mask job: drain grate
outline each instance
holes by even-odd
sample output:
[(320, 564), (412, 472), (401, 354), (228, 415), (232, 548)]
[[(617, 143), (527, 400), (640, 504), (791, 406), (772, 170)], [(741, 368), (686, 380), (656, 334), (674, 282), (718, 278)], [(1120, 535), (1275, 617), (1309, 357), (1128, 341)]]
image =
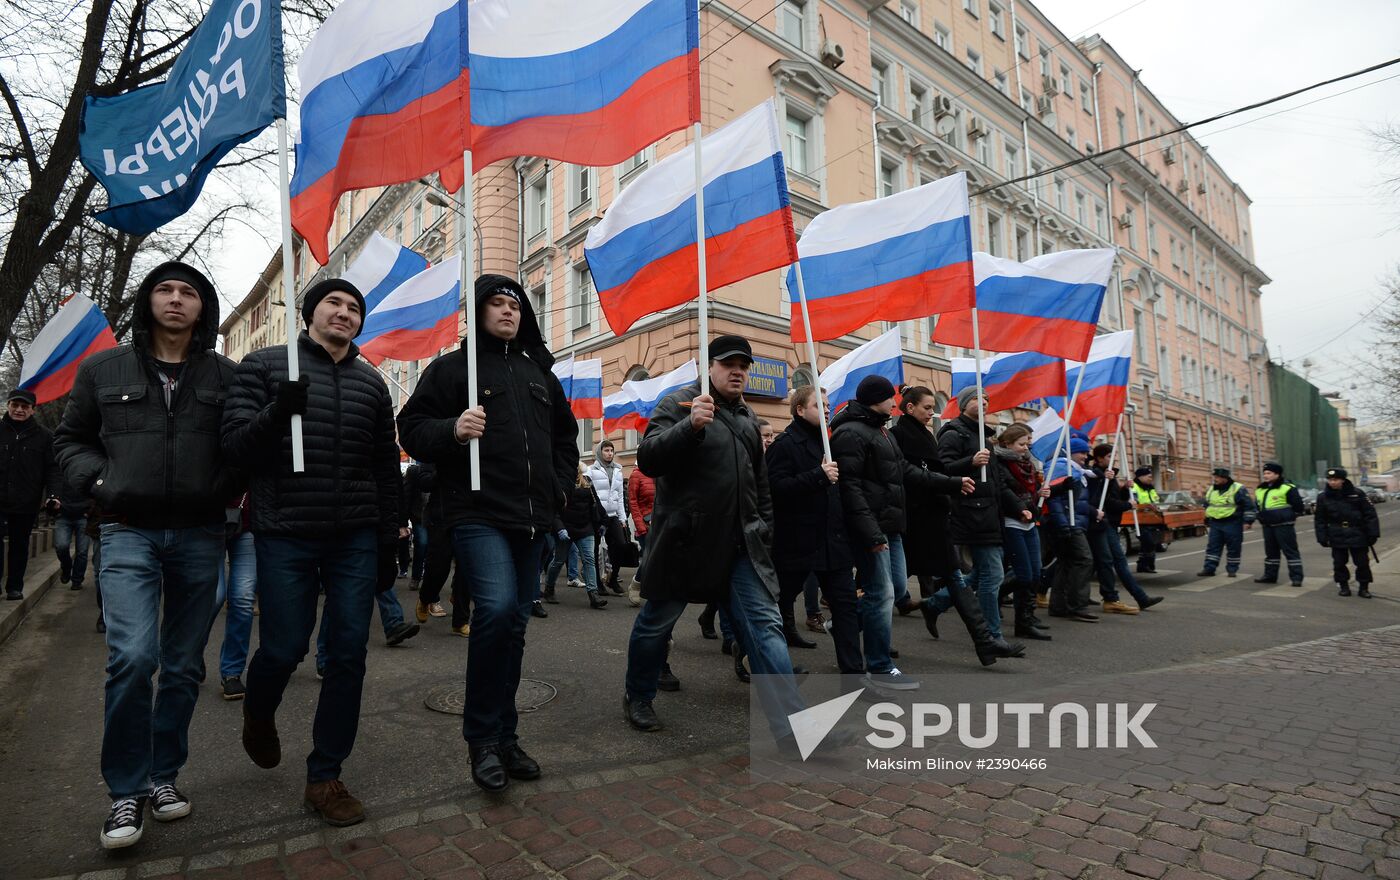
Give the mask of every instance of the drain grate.
[[(425, 699), (425, 707), (432, 711), (461, 716), (464, 712), (465, 689), (461, 681), (434, 687), (428, 693)], [(516, 698), (517, 711), (521, 713), (533, 712), (551, 701), (557, 694), (557, 689), (547, 682), (531, 679), (521, 679)]]

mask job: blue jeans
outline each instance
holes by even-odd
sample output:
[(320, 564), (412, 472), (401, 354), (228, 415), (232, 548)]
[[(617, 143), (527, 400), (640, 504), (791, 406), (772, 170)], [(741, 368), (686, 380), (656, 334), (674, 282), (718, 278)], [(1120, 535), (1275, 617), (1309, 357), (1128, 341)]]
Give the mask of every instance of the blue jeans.
[(1120, 599), (1116, 581), (1120, 581), (1141, 608), (1149, 597), (1136, 581), (1128, 564), (1117, 529), (1108, 527), (1101, 530), (1088, 532), (1088, 537), (1099, 581), (1101, 598), (1105, 602), (1116, 602)]
[[(188, 729), (198, 697), (201, 660), (217, 586), (217, 571), (224, 544), (223, 524), (177, 529), (138, 529), (115, 523), (102, 524), (101, 574), (108, 654), (101, 769), (113, 800), (147, 794), (153, 786), (174, 782), (188, 755)], [(153, 679), (159, 669), (159, 683), (153, 687)]]
[(553, 584), (567, 561), (569, 566), (568, 575), (571, 581), (578, 576), (577, 559), (582, 557), (582, 572), (587, 592), (597, 592), (597, 578), (594, 560), (595, 538), (591, 533), (579, 538), (557, 544), (544, 583)]
[(1203, 570), (1214, 573), (1220, 563), (1222, 550), (1226, 552), (1226, 571), (1232, 573), (1238, 572), (1241, 560), (1243, 536), (1243, 520), (1239, 519), (1223, 521), (1212, 521), (1208, 519), (1209, 532), (1204, 561)]
[[(376, 591), (374, 595), (375, 604), (379, 611), (380, 621), (386, 638), (405, 621), (403, 609), (393, 589), (382, 591)], [(322, 614), (317, 634), (316, 668), (323, 671), (328, 661), (327, 615)]]
[(412, 580), (421, 582), (425, 573), (428, 539), (428, 531), (426, 526), (420, 523), (416, 523), (411, 526), (412, 554), (412, 565), (411, 574)]
[[(939, 614), (945, 613), (954, 607), (948, 586), (944, 586), (925, 599)], [(960, 569), (955, 566), (946, 579), (959, 589), (965, 586), (965, 579)]]
[[(735, 561), (730, 580), (727, 602), (720, 602), (721, 615), (727, 611), (737, 641), (748, 657), (752, 673), (756, 676), (783, 676), (786, 680), (768, 679), (761, 685), (760, 696), (771, 731), (779, 739), (793, 735), (786, 716), (805, 708), (796, 688), (777, 602), (760, 579), (747, 555), (740, 555)], [(628, 661), (625, 683), (626, 692), (633, 700), (650, 701), (655, 699), (659, 674), (666, 657), (668, 639), (675, 623), (685, 612), (688, 604), (681, 600), (652, 600), (648, 599), (635, 619), (629, 642)]]
[(1023, 582), (1033, 591), (1039, 591), (1042, 571), (1042, 552), (1039, 531), (1039, 527), (1026, 530), (1003, 527), (1003, 550), (1006, 562), (1015, 574), (1016, 579)]
[(907, 582), (907, 572), (901, 536), (892, 534), (885, 550), (878, 552), (853, 548), (856, 559), (856, 585), (863, 593), (857, 604), (862, 630), (866, 672), (876, 674), (889, 672), (893, 666), (890, 656), (892, 612), (895, 600), (895, 585)]
[(220, 559), (218, 578), (218, 585), (211, 628), (220, 608), (227, 602), (224, 638), (220, 656), (220, 679), (241, 677), (245, 669), (252, 627), (254, 601), (257, 581), (254, 536), (249, 532), (242, 532), (226, 540), (227, 565)]
[(1005, 567), (1003, 563), (1003, 548), (999, 545), (966, 545), (972, 556), (973, 569), (967, 583), (976, 594), (990, 633), (994, 639), (1002, 638), (1000, 606), (1000, 588), (1005, 576)]
[(531, 536), (525, 532), (506, 532), (482, 524), (462, 524), (451, 531), (458, 566), (465, 572), (473, 603), (466, 673), (466, 691), (462, 735), (470, 747), (515, 741), (518, 719), (515, 701), (521, 675), (526, 632), (531, 605), (539, 585), (544, 535)]
[[(87, 569), (90, 540), (86, 532), (87, 520), (86, 516), (70, 517), (61, 513), (54, 522), (53, 538), (56, 546), (56, 554), (63, 572), (68, 574), (75, 587), (82, 584)], [(70, 556), (70, 544), (74, 546)]]
[(305, 656), (316, 621), (318, 599), (324, 583), (325, 601), (322, 627), (326, 634), (326, 664), (312, 730), (313, 748), (307, 759), (307, 781), (315, 783), (339, 778), (342, 763), (352, 751), (359, 722), (368, 634), (377, 578), (378, 547), (374, 528), (343, 531), (332, 538), (310, 539), (255, 535), (258, 593), (261, 611), (259, 622), (260, 645), (248, 667), (245, 712), (258, 719), (273, 719), (290, 677)]

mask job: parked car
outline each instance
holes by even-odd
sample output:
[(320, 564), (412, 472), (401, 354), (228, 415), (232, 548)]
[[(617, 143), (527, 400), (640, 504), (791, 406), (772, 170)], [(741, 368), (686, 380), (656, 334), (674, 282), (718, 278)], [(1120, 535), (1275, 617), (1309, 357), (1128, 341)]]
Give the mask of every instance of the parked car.
[[(1137, 515), (1137, 524), (1165, 526), (1161, 540), (1167, 545), (1176, 537), (1204, 535), (1206, 530), (1204, 505), (1196, 500), (1188, 490), (1175, 490), (1162, 493), (1159, 507), (1161, 514), (1140, 510)], [(1127, 553), (1136, 553), (1139, 548), (1139, 542), (1131, 514), (1125, 514), (1120, 534)]]
[(1376, 488), (1372, 487), (1366, 487), (1365, 492), (1369, 500), (1374, 504), (1384, 503), (1388, 500), (1388, 496), (1383, 492)]
[(1299, 493), (1303, 502), (1304, 510), (1304, 515), (1311, 515), (1315, 513), (1316, 507), (1316, 503), (1319, 492), (1317, 489), (1309, 488), (1300, 488)]

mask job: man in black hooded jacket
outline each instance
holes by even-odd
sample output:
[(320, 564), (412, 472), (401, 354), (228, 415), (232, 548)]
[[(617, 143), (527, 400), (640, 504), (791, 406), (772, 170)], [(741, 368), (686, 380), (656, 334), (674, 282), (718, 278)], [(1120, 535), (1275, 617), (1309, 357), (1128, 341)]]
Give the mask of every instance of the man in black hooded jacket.
[[(450, 532), (458, 565), (465, 573), (473, 604), (462, 734), (469, 747), (473, 780), (486, 791), (504, 790), (510, 779), (537, 779), (541, 768), (518, 744), (515, 699), (520, 680), (527, 624), (539, 582), (544, 543), (578, 469), (577, 424), (561, 384), (551, 371), (554, 360), (542, 337), (532, 308), (520, 283), (504, 276), (487, 274), (476, 280), (477, 340), (477, 377), (468, 376), (465, 348), (440, 357), (428, 367), (398, 418), (401, 442), (411, 457), (438, 466), (428, 517)], [(474, 492), (469, 483), (469, 453), (472, 442), (479, 448), (481, 486)], [(481, 405), (469, 410), (468, 381), (475, 381)]]
[(191, 804), (173, 785), (187, 757), (188, 726), (194, 710), (224, 544), (224, 507), (240, 490), (220, 451), (219, 426), (234, 364), (211, 350), (217, 338), (219, 301), (209, 280), (190, 265), (168, 261), (151, 270), (137, 290), (132, 342), (88, 357), (81, 365), (54, 443), (66, 481), (101, 507), (100, 572), (108, 649), (106, 700), (101, 765), (114, 804), (100, 836), (104, 848), (129, 847), (140, 840), (148, 802), (157, 821), (170, 821), (190, 814)]

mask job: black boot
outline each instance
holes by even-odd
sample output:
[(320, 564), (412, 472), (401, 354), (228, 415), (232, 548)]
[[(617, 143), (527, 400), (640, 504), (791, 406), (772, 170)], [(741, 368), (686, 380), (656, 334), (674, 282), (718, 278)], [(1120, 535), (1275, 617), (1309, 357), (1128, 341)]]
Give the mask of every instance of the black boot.
[(540, 765), (520, 747), (517, 739), (503, 744), (499, 748), (503, 765), (507, 774), (510, 778), (524, 780), (534, 780), (540, 778), (541, 770)]
[(789, 606), (780, 610), (785, 638), (788, 648), (816, 649), (816, 643), (803, 637), (797, 628), (793, 608)]
[(651, 701), (633, 700), (628, 694), (624, 694), (623, 702), (624, 716), (630, 725), (638, 730), (646, 732), (657, 731), (663, 729), (663, 724), (656, 715)]
[(509, 780), (498, 743), (480, 746), (469, 746), (472, 779), (479, 787), (488, 792), (500, 792), (509, 785)]
[(736, 641), (733, 647), (732, 653), (735, 675), (743, 683), (750, 683), (751, 677), (749, 672), (744, 663), (745, 657), (745, 653)]
[(1344, 597), (1348, 597), (1352, 595), (1352, 593), (1347, 583), (1339, 583), (1338, 595)]
[(715, 631), (714, 625), (716, 612), (716, 606), (712, 605), (706, 605), (698, 619), (698, 623), (700, 627), (703, 638), (707, 640), (714, 640), (718, 637)]
[(596, 609), (605, 609), (608, 603), (607, 600), (600, 597), (599, 591), (588, 591), (587, 594), (591, 608)]
[(947, 584), (954, 607), (972, 639), (977, 656), (982, 666), (989, 666), (995, 663), (997, 658), (1003, 655), (998, 649), (991, 635), (976, 597), (972, 590), (965, 585)]
[(941, 612), (937, 609), (931, 596), (926, 598), (920, 604), (920, 608), (927, 630), (932, 638), (936, 639), (940, 638), (937, 628), (937, 618)]
[(555, 592), (555, 585), (552, 583), (543, 588), (541, 594), (542, 601), (547, 604), (559, 604)]
[(1359, 583), (1358, 586), (1357, 596), (1361, 598), (1372, 598), (1372, 594), (1369, 590), (1369, 583)]
[(1034, 589), (1028, 584), (1018, 580), (1013, 585), (1015, 605), (1015, 624), (1014, 633), (1016, 637), (1035, 640), (1051, 640), (1052, 638), (1047, 628), (1043, 627), (1034, 615), (1035, 603)]

